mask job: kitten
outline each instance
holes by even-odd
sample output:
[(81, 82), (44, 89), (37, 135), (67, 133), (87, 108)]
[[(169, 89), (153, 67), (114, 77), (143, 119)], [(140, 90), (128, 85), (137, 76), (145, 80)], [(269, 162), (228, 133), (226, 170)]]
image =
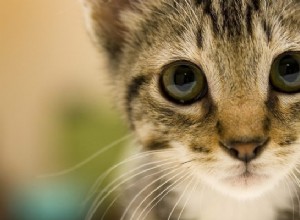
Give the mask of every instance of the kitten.
[(148, 219), (153, 220), (181, 219), (208, 220), (270, 220), (299, 219), (299, 182), (300, 171), (297, 167), (300, 161), (300, 0), (141, 0), (83, 0), (88, 20), (88, 28), (99, 49), (105, 53), (108, 61), (111, 79), (114, 84), (117, 100), (125, 114), (143, 152), (138, 164), (142, 173), (132, 178), (131, 187), (124, 187), (125, 200), (123, 213), (119, 219), (134, 220)]

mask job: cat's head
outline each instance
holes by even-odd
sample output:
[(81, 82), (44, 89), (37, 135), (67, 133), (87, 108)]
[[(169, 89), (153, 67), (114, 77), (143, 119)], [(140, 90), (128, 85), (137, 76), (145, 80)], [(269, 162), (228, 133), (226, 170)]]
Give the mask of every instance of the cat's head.
[(260, 194), (288, 176), (293, 176), (300, 159), (300, 0), (263, 0), (157, 0), (147, 1), (113, 0), (84, 0), (89, 17), (89, 26), (98, 45), (107, 55), (111, 72), (111, 77), (115, 85), (119, 103), (123, 103), (124, 110), (140, 142), (146, 150), (166, 149), (166, 157), (181, 161), (192, 160), (188, 166), (204, 181), (217, 189), (238, 197), (247, 197)]

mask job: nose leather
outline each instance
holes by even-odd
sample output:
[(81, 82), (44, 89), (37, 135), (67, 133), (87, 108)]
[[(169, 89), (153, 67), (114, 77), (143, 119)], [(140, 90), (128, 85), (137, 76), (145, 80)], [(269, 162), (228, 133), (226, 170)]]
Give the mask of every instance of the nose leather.
[(237, 143), (239, 144), (234, 144), (231, 149), (231, 150), (235, 151), (236, 157), (240, 160), (247, 162), (250, 161), (255, 158), (255, 151), (257, 147), (260, 147), (255, 143)]
[(223, 144), (227, 150), (230, 154), (232, 156), (235, 158), (244, 162), (247, 163), (256, 158), (257, 158), (264, 148), (266, 144), (267, 140), (263, 140), (265, 141), (259, 141), (239, 142), (232, 142), (227, 144)]

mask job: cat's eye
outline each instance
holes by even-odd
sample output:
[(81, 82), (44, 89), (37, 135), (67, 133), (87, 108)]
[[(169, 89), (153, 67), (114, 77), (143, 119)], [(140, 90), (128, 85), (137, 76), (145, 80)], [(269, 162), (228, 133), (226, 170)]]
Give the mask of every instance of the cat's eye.
[(288, 93), (293, 93), (300, 92), (300, 53), (292, 52), (287, 53), (283, 54), (276, 58), (272, 65), (270, 76), (270, 81), (274, 88), (279, 91), (281, 92)]
[(168, 98), (173, 101), (177, 103), (184, 104), (188, 104), (196, 101), (202, 98), (207, 92), (207, 81), (205, 76), (202, 70), (196, 65), (190, 62), (186, 61), (177, 61), (166, 66), (162, 72), (161, 81), (161, 86), (163, 91)]

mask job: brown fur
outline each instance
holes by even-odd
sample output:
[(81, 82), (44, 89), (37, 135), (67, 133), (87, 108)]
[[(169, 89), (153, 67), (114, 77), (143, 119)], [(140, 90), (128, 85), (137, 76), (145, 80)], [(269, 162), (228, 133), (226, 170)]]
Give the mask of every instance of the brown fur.
[[(219, 187), (220, 178), (233, 170), (232, 160), (219, 143), (246, 142), (268, 140), (263, 152), (250, 169), (259, 169), (263, 173), (270, 175), (270, 183), (280, 175), (282, 179), (291, 173), (300, 161), (299, 145), (300, 127), (300, 93), (288, 94), (275, 91), (269, 83), (269, 73), (273, 61), (278, 55), (288, 51), (300, 51), (300, 2), (296, 0), (289, 1), (227, 0), (222, 1), (216, 0), (181, 1), (169, 0), (139, 1), (126, 1), (112, 0), (107, 2), (99, 0), (86, 0), (91, 15), (90, 19), (95, 37), (108, 55), (112, 70), (111, 74), (118, 93), (118, 100), (136, 134), (138, 140), (145, 151), (161, 149), (179, 149), (196, 159), (192, 165), (207, 177), (207, 181)], [(160, 90), (159, 79), (163, 67), (175, 60), (188, 60), (201, 67), (207, 77), (209, 92), (203, 99), (189, 105), (179, 105), (166, 99)], [(181, 154), (165, 154), (182, 162)], [(177, 146), (185, 146), (184, 150)], [(160, 161), (163, 156), (155, 159)]]

